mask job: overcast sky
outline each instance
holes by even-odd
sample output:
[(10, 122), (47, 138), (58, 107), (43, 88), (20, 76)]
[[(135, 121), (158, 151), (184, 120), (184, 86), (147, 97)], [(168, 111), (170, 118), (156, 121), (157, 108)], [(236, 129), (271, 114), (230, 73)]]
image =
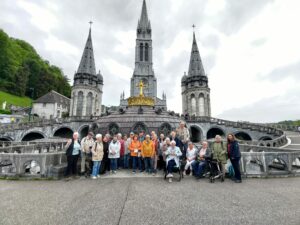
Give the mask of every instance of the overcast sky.
[[(158, 82), (158, 98), (164, 90), (167, 95), (168, 109), (181, 113), (181, 77), (188, 69), (192, 40), (192, 24), (196, 25), (195, 31), (198, 45), (211, 90), (211, 100), (212, 116), (225, 119), (258, 122), (269, 122), (290, 119), (300, 119), (300, 1), (296, 0), (163, 0), (147, 0), (148, 13), (152, 27), (154, 69)], [(137, 22), (141, 14), (142, 0), (58, 0), (44, 1), (0, 0), (0, 27), (12, 37), (23, 39), (30, 43), (43, 58), (60, 67), (73, 83), (73, 76), (78, 67), (83, 49), (88, 35), (89, 21), (93, 21), (92, 31), (96, 68), (104, 75), (103, 105), (118, 105), (121, 91), (125, 90), (125, 97), (129, 97), (130, 81), (134, 66), (134, 53)]]

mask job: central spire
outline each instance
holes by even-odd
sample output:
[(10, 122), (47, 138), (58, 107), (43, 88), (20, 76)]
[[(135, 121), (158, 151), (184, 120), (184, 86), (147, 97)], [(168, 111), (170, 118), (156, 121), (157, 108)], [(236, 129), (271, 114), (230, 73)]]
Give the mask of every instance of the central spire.
[(143, 0), (142, 10), (140, 18), (138, 22), (138, 29), (151, 29), (151, 25), (149, 20), (148, 17), (146, 2), (147, 1)]
[[(96, 75), (95, 63), (94, 58), (93, 48), (92, 41), (91, 32), (91, 28), (90, 26), (88, 36), (84, 50), (82, 56), (77, 72), (78, 73), (87, 74)], [(90, 24), (91, 26), (91, 21)]]
[(195, 32), (193, 32), (193, 40), (191, 53), (190, 60), (189, 68), (188, 72), (188, 76), (206, 76), (205, 73), (202, 63), (202, 62), (198, 48), (195, 36)]

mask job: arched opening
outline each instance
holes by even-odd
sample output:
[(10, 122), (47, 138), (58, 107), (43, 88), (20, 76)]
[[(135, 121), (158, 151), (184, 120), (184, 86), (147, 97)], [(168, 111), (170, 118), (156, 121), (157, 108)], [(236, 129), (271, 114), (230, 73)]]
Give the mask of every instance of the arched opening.
[(141, 131), (145, 131), (143, 132), (148, 133), (148, 129), (146, 125), (142, 122), (137, 122), (132, 128), (131, 130), (135, 133), (137, 134), (141, 132)]
[(87, 135), (89, 131), (89, 127), (90, 126), (86, 125), (82, 127), (79, 132), (80, 139), (81, 139), (87, 136)]
[(225, 137), (225, 134), (223, 130), (219, 128), (215, 127), (214, 127), (210, 129), (209, 129), (207, 133), (207, 140), (212, 139), (214, 139), (216, 135), (221, 135), (219, 136)]
[(259, 139), (261, 141), (265, 141), (272, 140), (272, 138), (268, 136), (264, 136)]
[(140, 57), (140, 61), (143, 61), (143, 44), (141, 43), (139, 47), (140, 55), (139, 53)]
[(16, 173), (16, 168), (14, 164), (11, 160), (7, 159), (8, 160), (4, 160), (0, 162), (0, 172), (1, 174), (5, 174)]
[(192, 94), (191, 97), (191, 113), (192, 115), (196, 115), (196, 99), (194, 94)]
[(192, 126), (190, 127), (191, 133), (191, 141), (194, 142), (200, 142), (201, 140), (202, 132), (200, 128), (196, 126)]
[(34, 160), (30, 161), (29, 161), (24, 164), (24, 166), (25, 174), (29, 174), (33, 175), (40, 174), (41, 170), (40, 172), (41, 169), (40, 166), (38, 162)]
[(248, 133), (240, 131), (241, 132), (236, 132), (235, 135), (236, 138), (240, 140), (247, 141), (251, 141), (252, 139), (250, 135)]
[(149, 59), (149, 47), (147, 43), (145, 45), (145, 61), (148, 61)]
[(37, 132), (31, 132), (29, 133), (28, 133), (23, 137), (21, 141), (31, 141), (39, 139), (42, 139), (46, 137), (42, 134)]
[(199, 116), (205, 116), (205, 111), (204, 96), (202, 92), (199, 96)]
[(90, 116), (92, 115), (93, 101), (93, 95), (90, 91), (87, 96), (86, 111), (86, 116)]
[(0, 137), (0, 141), (13, 141), (12, 138), (8, 137)]
[(78, 94), (77, 99), (77, 103), (76, 116), (82, 116), (83, 104), (83, 97), (84, 99), (83, 93), (81, 90)]
[(164, 123), (160, 126), (159, 130), (159, 134), (164, 134), (165, 136), (169, 136), (172, 130), (172, 128), (170, 124), (168, 123)]
[(70, 128), (66, 127), (62, 127), (62, 128), (57, 129), (53, 135), (54, 137), (67, 138), (72, 138), (73, 134), (73, 132)]

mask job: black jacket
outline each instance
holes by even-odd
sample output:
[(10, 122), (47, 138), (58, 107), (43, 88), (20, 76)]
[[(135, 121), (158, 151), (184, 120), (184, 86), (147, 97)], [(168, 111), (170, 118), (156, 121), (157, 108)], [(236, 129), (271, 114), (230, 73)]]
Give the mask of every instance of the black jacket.
[[(74, 143), (74, 139), (72, 139), (72, 141), (68, 148), (67, 147), (66, 154), (67, 156), (71, 156), (73, 151)], [(79, 145), (80, 144), (80, 140), (78, 140)]]
[(239, 149), (239, 145), (237, 141), (235, 139), (234, 141), (230, 143), (230, 149), (228, 149), (228, 142), (227, 145), (227, 150), (229, 155), (228, 155), (230, 159), (236, 158), (240, 158), (241, 157), (241, 153)]

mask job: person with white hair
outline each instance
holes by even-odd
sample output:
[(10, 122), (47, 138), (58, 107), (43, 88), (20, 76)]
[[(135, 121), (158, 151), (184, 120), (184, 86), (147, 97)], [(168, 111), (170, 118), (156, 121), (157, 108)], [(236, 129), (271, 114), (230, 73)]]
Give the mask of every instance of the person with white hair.
[(203, 141), (202, 143), (202, 147), (199, 152), (197, 156), (197, 160), (195, 160), (192, 164), (192, 165), (194, 172), (195, 175), (198, 179), (202, 177), (204, 170), (205, 169), (207, 164), (206, 159), (211, 157), (211, 152), (209, 148), (208, 147), (208, 143), (207, 141)]
[(122, 134), (120, 133), (118, 133), (117, 136), (117, 138), (120, 144), (120, 156), (117, 163), (117, 168), (120, 169), (118, 168), (123, 168), (124, 170), (124, 162), (125, 146), (125, 142), (122, 138)]
[(186, 152), (186, 165), (185, 165), (183, 174), (186, 175), (186, 172), (189, 168), (190, 170), (190, 175), (192, 175), (192, 163), (195, 161), (197, 152), (196, 148), (194, 148), (194, 146), (192, 142), (189, 142), (188, 144), (188, 148)]
[(219, 162), (222, 171), (223, 177), (224, 178), (225, 178), (224, 173), (225, 175), (225, 165), (227, 162), (227, 157), (228, 159), (227, 153), (226, 144), (224, 144), (220, 135), (217, 135), (216, 134), (214, 143), (212, 145), (212, 151), (213, 159)]
[(101, 134), (97, 134), (96, 136), (96, 140), (91, 150), (92, 154), (93, 167), (91, 177), (92, 179), (96, 179), (100, 177), (99, 172), (100, 167), (102, 159), (103, 159), (104, 152), (103, 149), (102, 135)]
[[(172, 145), (166, 150), (164, 154), (166, 155), (167, 174), (167, 178), (171, 178), (173, 177), (173, 169), (176, 165), (176, 167), (180, 167), (179, 158), (181, 155), (182, 157), (182, 153), (179, 147), (176, 146), (176, 141), (172, 140), (170, 144)], [(173, 182), (171, 181), (173, 180), (169, 179), (169, 182)]]
[(65, 171), (65, 175), (66, 177), (72, 174), (73, 176), (77, 176), (77, 164), (80, 153), (81, 145), (80, 146), (79, 133), (74, 131), (72, 139), (69, 139), (66, 146), (67, 166), (67, 167)]
[(117, 166), (117, 161), (120, 156), (120, 153), (121, 145), (117, 138), (117, 136), (115, 135), (109, 145), (109, 153), (108, 157), (110, 160), (110, 165), (112, 173), (116, 174)]

